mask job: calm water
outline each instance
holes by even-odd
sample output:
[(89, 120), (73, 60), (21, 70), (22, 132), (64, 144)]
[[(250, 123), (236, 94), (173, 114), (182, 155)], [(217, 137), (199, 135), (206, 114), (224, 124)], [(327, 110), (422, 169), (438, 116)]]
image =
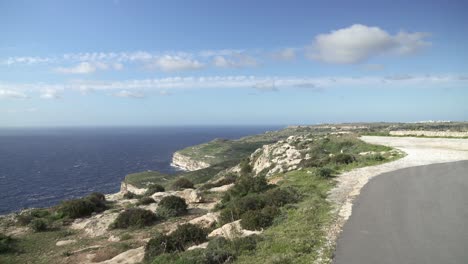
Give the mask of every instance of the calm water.
[(170, 165), (171, 157), (174, 151), (192, 145), (208, 141), (217, 138), (227, 138), (231, 139), (278, 129), (279, 127), (175, 127), (171, 128), (78, 128), (56, 129), (0, 129), (0, 214), (6, 213), (29, 207), (43, 207), (53, 205), (64, 199), (83, 196), (94, 191), (109, 193), (118, 191), (122, 180), (126, 174), (140, 171), (153, 170), (169, 173), (176, 171)]

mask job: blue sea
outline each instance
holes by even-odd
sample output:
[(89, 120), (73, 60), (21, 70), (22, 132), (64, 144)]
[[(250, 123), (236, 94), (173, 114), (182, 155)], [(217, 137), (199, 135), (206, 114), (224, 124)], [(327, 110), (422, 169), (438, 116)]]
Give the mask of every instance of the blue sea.
[(278, 130), (279, 126), (274, 127), (239, 126), (235, 127), (185, 127), (131, 128), (127, 127), (101, 128), (73, 128), (35, 129), (31, 128), (19, 129), (6, 128), (0, 130), (0, 215), (26, 208), (52, 206), (65, 199), (81, 197), (91, 192), (113, 193), (119, 190), (121, 182), (127, 174), (141, 171), (152, 170), (168, 173), (173, 173), (177, 170), (170, 166), (172, 154), (176, 151), (185, 147), (209, 141), (216, 138), (234, 139), (271, 130)]

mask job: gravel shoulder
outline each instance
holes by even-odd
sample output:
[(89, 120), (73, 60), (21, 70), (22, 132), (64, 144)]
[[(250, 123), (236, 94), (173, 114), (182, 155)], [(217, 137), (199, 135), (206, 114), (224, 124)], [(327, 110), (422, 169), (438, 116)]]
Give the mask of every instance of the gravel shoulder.
[(348, 220), (352, 213), (353, 202), (360, 193), (361, 189), (367, 184), (369, 180), (378, 175), (397, 170), (416, 166), (468, 160), (468, 139), (438, 138), (393, 137), (364, 136), (360, 138), (367, 143), (383, 145), (393, 147), (404, 152), (406, 156), (396, 161), (374, 166), (360, 168), (341, 174), (337, 179), (337, 184), (335, 188), (330, 191), (328, 199), (334, 206), (334, 210), (335, 220), (327, 231), (327, 245), (329, 250), (333, 250), (338, 236), (347, 220)]

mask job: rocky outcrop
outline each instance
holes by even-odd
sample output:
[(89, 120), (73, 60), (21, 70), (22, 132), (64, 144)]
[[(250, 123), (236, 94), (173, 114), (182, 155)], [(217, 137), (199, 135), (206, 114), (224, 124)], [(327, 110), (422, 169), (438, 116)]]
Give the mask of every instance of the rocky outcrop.
[(193, 219), (188, 222), (190, 223), (205, 228), (211, 228), (216, 223), (219, 216), (219, 214), (217, 213), (208, 213), (206, 214), (201, 216)]
[(120, 193), (124, 193), (131, 192), (138, 195), (142, 195), (148, 190), (145, 188), (138, 188), (134, 186), (123, 181), (121, 184)]
[(302, 160), (310, 158), (306, 155), (303, 157), (302, 153), (306, 153), (308, 149), (304, 149), (300, 148), (298, 143), (302, 143), (302, 145), (306, 146), (308, 142), (312, 142), (313, 139), (302, 136), (291, 136), (285, 140), (281, 140), (276, 143), (268, 145), (265, 145), (261, 148), (256, 150), (250, 157), (252, 169), (257, 174), (265, 170), (268, 170), (266, 177), (270, 176), (274, 174), (298, 169)]
[(183, 155), (176, 151), (173, 155), (171, 165), (180, 169), (188, 171), (193, 171), (209, 167), (212, 165), (202, 161), (198, 161), (191, 158)]
[(418, 136), (439, 137), (468, 137), (468, 132), (464, 132), (444, 131), (429, 131), (419, 130), (421, 131), (415, 130), (401, 130), (399, 131), (390, 131), (389, 133), (390, 135), (401, 136)]
[(203, 198), (201, 194), (198, 190), (194, 189), (186, 189), (179, 191), (175, 191), (159, 192), (155, 193), (151, 196), (155, 201), (159, 202), (162, 198), (173, 195), (176, 196), (183, 198), (186, 202), (190, 204), (197, 203), (201, 203), (203, 202)]
[(124, 252), (116, 256), (111, 259), (101, 262), (97, 263), (104, 264), (131, 264), (140, 263), (143, 261), (144, 257), (145, 250), (143, 246), (138, 248), (132, 249)]
[(242, 220), (237, 220), (237, 221), (226, 224), (219, 228), (212, 231), (208, 236), (209, 237), (224, 237), (228, 239), (234, 239), (240, 237), (244, 237), (252, 235), (256, 235), (261, 234), (261, 231), (253, 231), (247, 230), (242, 228), (240, 222)]
[(110, 212), (110, 210), (103, 213), (95, 215), (89, 218), (80, 218), (75, 220), (71, 225), (71, 229), (80, 230), (84, 230), (86, 234), (87, 234), (91, 237), (95, 237), (103, 235), (107, 233), (107, 230), (110, 224), (117, 218), (118, 214), (117, 212)]

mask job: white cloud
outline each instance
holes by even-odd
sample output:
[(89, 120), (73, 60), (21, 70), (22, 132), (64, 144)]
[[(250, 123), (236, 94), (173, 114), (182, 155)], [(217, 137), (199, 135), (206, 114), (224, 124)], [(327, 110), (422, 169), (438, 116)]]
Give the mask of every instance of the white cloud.
[(72, 67), (60, 67), (56, 69), (57, 72), (65, 74), (87, 74), (95, 72), (97, 68), (96, 66), (88, 62), (82, 62), (77, 65)]
[(401, 32), (393, 36), (378, 27), (370, 27), (360, 24), (356, 24), (349, 27), (333, 31), (327, 34), (321, 34), (316, 36), (312, 45), (307, 48), (307, 56), (312, 59), (322, 61), (327, 63), (344, 64), (349, 64), (360, 63), (365, 61), (372, 57), (393, 52), (402, 55), (413, 53), (430, 44), (424, 40), (429, 34), (419, 32), (411, 33)]
[(270, 91), (292, 89), (306, 89), (314, 91), (322, 91), (335, 88), (347, 88), (352, 89), (369, 88), (380, 89), (413, 87), (422, 89), (429, 88), (451, 87), (458, 88), (466, 88), (466, 79), (459, 74), (418, 75), (406, 74), (383, 76), (369, 76), (355, 77), (335, 76), (313, 77), (289, 77), (279, 76), (261, 77), (240, 75), (236, 76), (173, 77), (148, 79), (140, 79), (120, 81), (107, 81), (75, 80), (64, 83), (49, 84), (45, 83), (14, 84), (0, 83), (0, 98), (28, 98), (25, 94), (36, 94), (45, 99), (56, 99), (61, 98), (61, 93), (65, 91), (71, 96), (92, 91), (98, 93), (105, 91), (112, 95), (119, 97), (142, 98), (147, 94), (162, 95), (172, 94), (175, 90), (230, 89), (253, 89), (263, 91)]
[(167, 72), (181, 71), (190, 70), (197, 70), (203, 68), (204, 64), (198, 61), (193, 59), (176, 56), (165, 55), (159, 58), (157, 58), (151, 63), (147, 64), (147, 67), (151, 69), (158, 69)]
[(214, 66), (222, 68), (234, 68), (249, 67), (253, 67), (258, 65), (258, 61), (253, 57), (242, 53), (236, 53), (229, 57), (219, 55), (214, 57), (212, 62)]
[(132, 91), (123, 90), (113, 94), (113, 95), (117, 97), (130, 98), (141, 99), (145, 97), (145, 95), (141, 93)]
[(98, 70), (107, 70), (111, 69), (116, 70), (118, 71), (123, 69), (124, 67), (122, 63), (114, 63), (110, 64), (102, 62), (96, 61), (94, 62), (82, 62), (75, 66), (71, 67), (60, 67), (55, 69), (55, 71), (60, 73), (67, 74), (88, 74), (96, 72)]
[(296, 49), (292, 48), (286, 48), (282, 49), (272, 53), (272, 57), (275, 59), (280, 60), (286, 60), (284, 61), (292, 60), (296, 58)]
[(40, 63), (48, 63), (53, 61), (53, 58), (41, 57), (11, 57), (2, 62), (7, 65), (21, 64), (25, 64), (30, 65)]
[(41, 90), (40, 98), (45, 99), (60, 99), (61, 97), (60, 93), (58, 89), (50, 88), (46, 88)]
[(27, 95), (20, 91), (5, 89), (0, 89), (0, 99), (23, 99), (28, 98)]

